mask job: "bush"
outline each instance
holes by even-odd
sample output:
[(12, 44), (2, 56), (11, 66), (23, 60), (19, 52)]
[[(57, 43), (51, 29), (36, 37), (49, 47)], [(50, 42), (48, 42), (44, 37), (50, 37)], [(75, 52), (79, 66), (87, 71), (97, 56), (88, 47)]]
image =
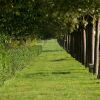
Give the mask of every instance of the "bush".
[(9, 50), (5, 49), (1, 50), (0, 57), (0, 84), (1, 86), (4, 82), (6, 80), (10, 78), (14, 75), (16, 74), (14, 73), (18, 70), (21, 70), (28, 65), (30, 60), (31, 61), (37, 56), (41, 53), (42, 49), (42, 46), (40, 45), (34, 45), (36, 46), (29, 47), (25, 47), (25, 46), (17, 48), (7, 49)]

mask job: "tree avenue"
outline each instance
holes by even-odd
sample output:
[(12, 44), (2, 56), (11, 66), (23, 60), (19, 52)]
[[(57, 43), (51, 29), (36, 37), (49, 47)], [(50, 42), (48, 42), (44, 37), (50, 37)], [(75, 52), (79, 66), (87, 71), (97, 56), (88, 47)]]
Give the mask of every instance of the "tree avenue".
[(26, 43), (26, 42), (28, 38), (32, 40), (36, 39), (40, 39), (57, 38), (60, 45), (62, 45), (67, 52), (68, 52), (79, 61), (87, 67), (89, 67), (89, 71), (95, 73), (98, 78), (100, 77), (99, 58), (99, 44), (100, 24), (100, 0), (50, 0), (0, 0), (0, 38), (2, 42), (3, 40), (3, 45), (8, 44), (16, 40), (20, 42), (20, 44)]

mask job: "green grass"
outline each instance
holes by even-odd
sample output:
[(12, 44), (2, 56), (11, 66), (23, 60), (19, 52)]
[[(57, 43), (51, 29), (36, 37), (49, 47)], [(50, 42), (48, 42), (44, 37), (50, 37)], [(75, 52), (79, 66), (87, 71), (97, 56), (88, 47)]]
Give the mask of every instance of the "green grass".
[(96, 79), (96, 77), (87, 71), (89, 70), (87, 69), (77, 61), (73, 58), (67, 53), (57, 44), (56, 40), (48, 40), (47, 43), (45, 43), (43, 47), (43, 51), (34, 61), (21, 71), (16, 73), (15, 77), (12, 78), (12, 79), (5, 82), (5, 85), (0, 88), (0, 100), (100, 100), (100, 81)]

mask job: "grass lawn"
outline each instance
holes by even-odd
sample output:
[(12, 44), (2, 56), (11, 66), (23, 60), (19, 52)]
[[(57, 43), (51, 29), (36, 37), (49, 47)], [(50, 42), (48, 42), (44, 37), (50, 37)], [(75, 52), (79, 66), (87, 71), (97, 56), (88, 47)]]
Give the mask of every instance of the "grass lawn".
[(5, 82), (5, 84), (1, 87), (0, 88), (0, 100), (100, 100), (100, 80), (97, 80), (95, 76), (88, 72), (88, 69), (87, 69), (77, 61), (73, 58), (67, 53), (58, 45), (56, 40), (48, 40), (43, 46), (43, 51), (31, 64), (27, 65), (27, 67), (21, 71), (16, 73), (15, 77)]

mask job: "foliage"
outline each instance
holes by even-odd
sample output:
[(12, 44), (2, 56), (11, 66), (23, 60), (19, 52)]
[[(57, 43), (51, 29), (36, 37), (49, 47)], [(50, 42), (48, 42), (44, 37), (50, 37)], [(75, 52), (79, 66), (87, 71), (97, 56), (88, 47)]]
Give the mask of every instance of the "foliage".
[[(47, 34), (51, 35), (53, 37), (57, 34), (58, 34), (64, 31), (65, 30), (71, 30), (71, 32), (74, 28), (73, 27), (73, 23), (74, 25), (77, 24), (73, 22), (74, 18), (76, 18), (76, 20), (79, 16), (89, 14), (95, 14), (100, 11), (100, 1), (98, 0), (76, 0), (78, 1), (72, 0), (0, 0), (0, 31), (5, 34), (8, 35), (18, 38), (22, 37), (26, 37), (28, 35), (34, 36), (43, 37)], [(68, 29), (71, 28), (73, 29)], [(69, 20), (66, 20), (67, 19)]]
[(28, 65), (30, 61), (34, 60), (35, 57), (40, 54), (42, 49), (41, 45), (35, 45), (37, 46), (29, 47), (24, 47), (24, 46), (22, 47), (9, 49), (4, 51), (0, 53), (0, 84), (2, 85), (4, 81), (13, 76), (17, 70), (22, 70), (25, 66), (26, 68), (27, 63)]

